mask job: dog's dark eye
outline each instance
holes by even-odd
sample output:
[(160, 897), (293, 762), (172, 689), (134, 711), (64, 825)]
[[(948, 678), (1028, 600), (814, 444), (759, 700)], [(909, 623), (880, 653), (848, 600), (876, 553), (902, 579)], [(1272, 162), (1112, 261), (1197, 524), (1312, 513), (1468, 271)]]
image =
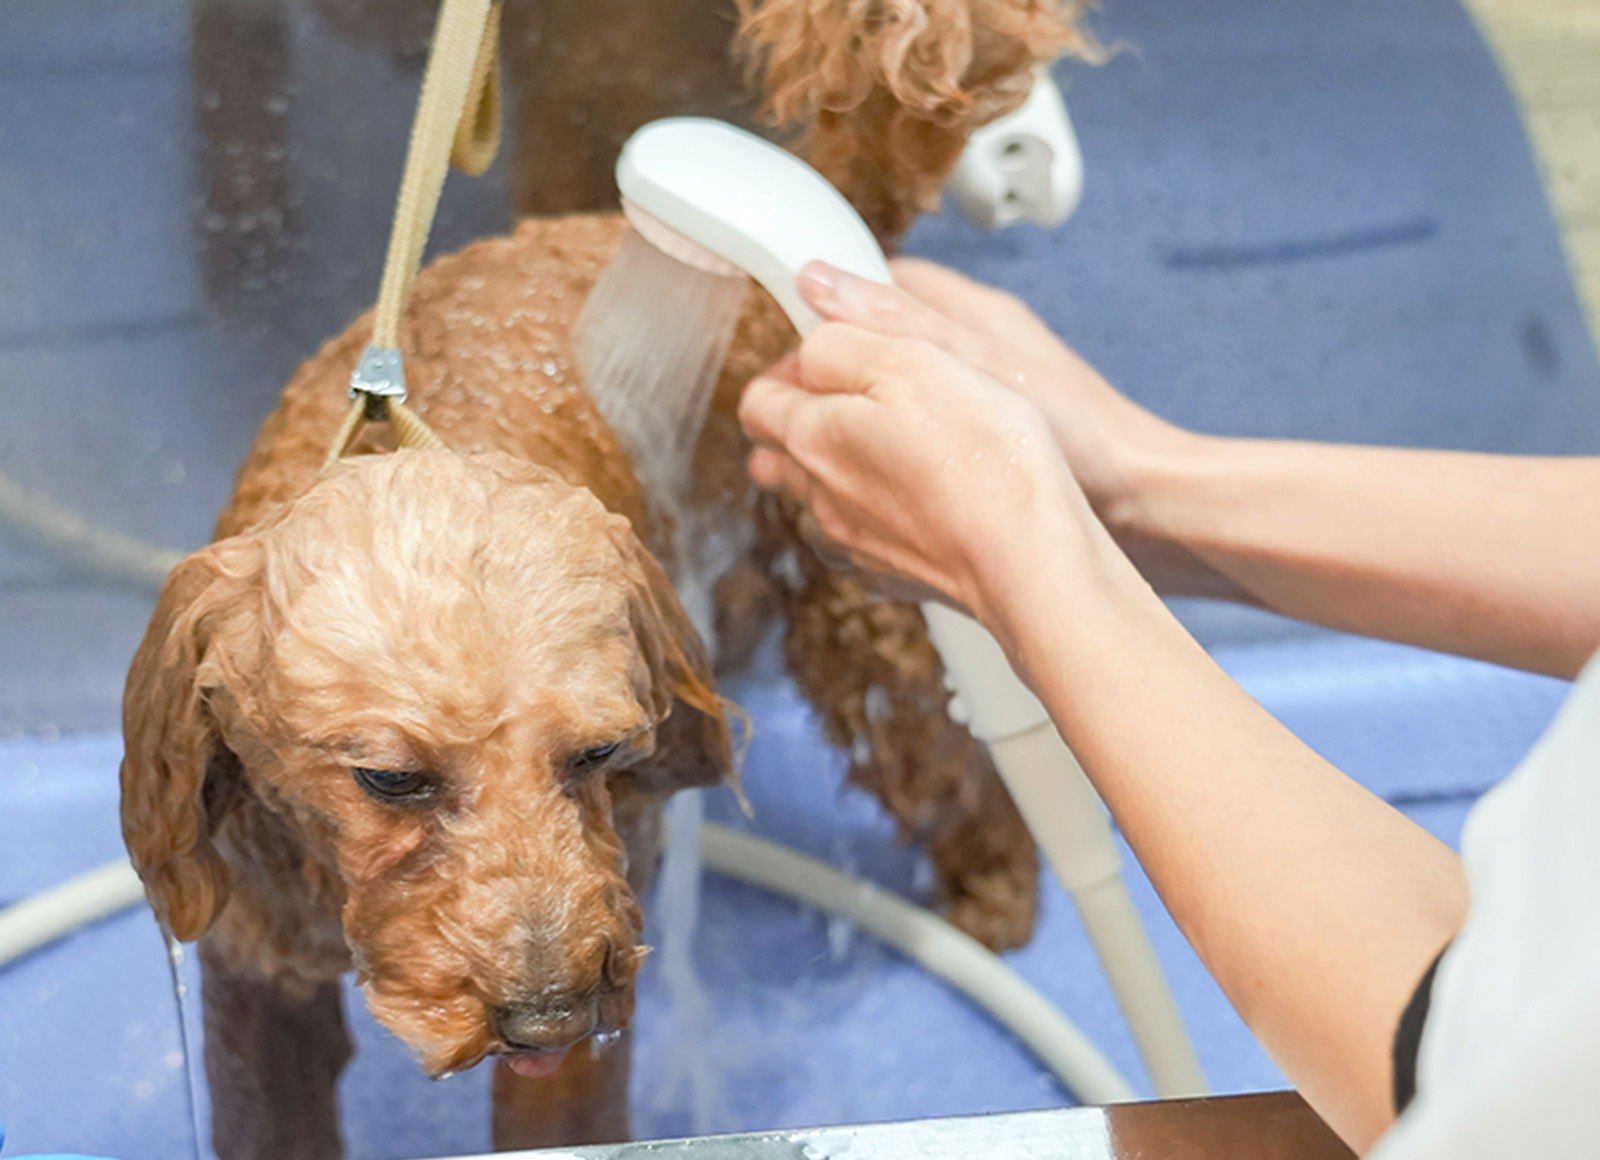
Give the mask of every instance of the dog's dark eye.
[(599, 768), (614, 754), (620, 749), (622, 743), (619, 741), (587, 748), (577, 753), (569, 760), (569, 769), (574, 777), (581, 777), (593, 772)]
[(431, 775), (422, 771), (389, 770), (367, 767), (352, 767), (352, 773), (359, 786), (371, 796), (381, 801), (411, 804), (430, 798), (437, 790), (437, 783)]

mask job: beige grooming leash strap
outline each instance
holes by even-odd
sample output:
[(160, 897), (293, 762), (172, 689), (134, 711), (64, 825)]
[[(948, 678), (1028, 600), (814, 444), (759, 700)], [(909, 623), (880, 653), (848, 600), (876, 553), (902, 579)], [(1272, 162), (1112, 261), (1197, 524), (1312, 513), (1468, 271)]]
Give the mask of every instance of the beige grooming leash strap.
[(499, 142), (501, 99), (497, 64), (500, 0), (443, 0), (412, 128), (374, 319), (373, 335), (349, 383), (352, 403), (326, 460), (330, 464), (347, 452), (366, 421), (389, 421), (399, 447), (443, 448), (443, 441), (407, 406), (399, 328), (435, 214), (445, 175), (451, 163), (475, 176), (492, 164)]

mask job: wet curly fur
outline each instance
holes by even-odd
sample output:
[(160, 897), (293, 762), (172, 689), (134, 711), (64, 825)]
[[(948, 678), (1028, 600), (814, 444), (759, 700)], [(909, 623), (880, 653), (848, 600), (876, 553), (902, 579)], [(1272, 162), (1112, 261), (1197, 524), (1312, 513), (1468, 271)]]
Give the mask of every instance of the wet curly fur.
[(1089, 55), (1093, 45), (1075, 21), (1086, 0), (735, 0), (742, 16), (742, 42), (765, 97), (764, 111), (770, 120), (805, 126), (797, 149), (848, 197), (886, 243), (899, 238), (918, 214), (937, 207), (939, 193), (972, 130), (1017, 107), (1029, 94), (1035, 67), (1069, 51)]
[[(214, 541), (170, 577), (130, 672), (125, 702), (124, 831), (158, 917), (178, 939), (201, 939), (215, 1140), (225, 1156), (336, 1156), (340, 1148), (331, 1086), (349, 1053), (335, 980), (354, 967), (372, 1011), (436, 1074), (469, 1066), (488, 1053), (554, 1049), (627, 1022), (641, 949), (639, 896), (657, 854), (659, 805), (673, 790), (730, 776), (729, 727), (707, 654), (655, 557), (671, 558), (620, 445), (583, 391), (572, 342), (578, 311), (625, 229), (615, 214), (537, 220), (437, 261), (418, 278), (402, 332), (414, 407), (453, 450), (386, 453), (382, 428), (370, 429), (345, 462), (322, 469), (371, 318), (361, 318), (298, 371), (252, 447)], [(873, 600), (858, 576), (825, 569), (785, 505), (751, 491), (734, 411), (742, 385), (794, 344), (776, 305), (759, 292), (746, 305), (694, 463), (698, 526), (729, 529), (751, 548), (717, 583), (718, 668), (737, 668), (775, 617), (784, 624), (787, 664), (836, 741), (851, 748), (853, 779), (882, 798), (907, 836), (928, 839), (943, 903), (958, 924), (995, 947), (1020, 944), (1032, 928), (1037, 861), (1031, 841), (980, 747), (948, 717), (938, 661), (916, 608)], [(935, 194), (971, 129), (1022, 100), (1034, 66), (1074, 44), (1075, 5), (1033, 0), (739, 0), (742, 42), (774, 118), (806, 126), (799, 146), (891, 243)], [(573, 1051), (555, 1074), (532, 1080), (496, 1069), (496, 1143), (506, 1147), (625, 1136), (627, 1042), (603, 1052)]]

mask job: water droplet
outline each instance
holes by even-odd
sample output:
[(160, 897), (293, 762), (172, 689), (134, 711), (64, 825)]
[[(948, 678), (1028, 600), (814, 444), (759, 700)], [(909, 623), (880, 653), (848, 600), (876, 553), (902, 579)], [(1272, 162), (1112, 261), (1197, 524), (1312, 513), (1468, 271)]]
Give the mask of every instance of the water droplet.
[(193, 1158), (200, 1160), (200, 1141), (202, 1137), (193, 1073), (187, 1064), (190, 1054), (190, 1039), (184, 1001), (189, 989), (182, 976), (185, 954), (182, 944), (168, 932), (163, 930), (167, 946), (170, 972), (176, 1011), (179, 1040), (179, 1053), (185, 1080), (184, 1091), (187, 1118), (192, 1130), (191, 1142)]
[(848, 957), (853, 944), (857, 926), (853, 921), (838, 915), (831, 915), (827, 922), (827, 936), (831, 961), (841, 963)]

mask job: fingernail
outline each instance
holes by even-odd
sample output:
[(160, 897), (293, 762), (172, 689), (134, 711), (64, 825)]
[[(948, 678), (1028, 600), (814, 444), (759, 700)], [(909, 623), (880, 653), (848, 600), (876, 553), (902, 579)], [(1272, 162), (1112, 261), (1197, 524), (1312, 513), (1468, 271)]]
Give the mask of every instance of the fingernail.
[(748, 454), (746, 464), (748, 473), (752, 481), (759, 487), (765, 490), (775, 490), (781, 477), (780, 463), (776, 454), (768, 448), (758, 446)]
[(820, 310), (838, 304), (839, 298), (841, 271), (821, 261), (812, 261), (803, 267), (798, 278), (798, 286), (801, 294), (811, 306)]

